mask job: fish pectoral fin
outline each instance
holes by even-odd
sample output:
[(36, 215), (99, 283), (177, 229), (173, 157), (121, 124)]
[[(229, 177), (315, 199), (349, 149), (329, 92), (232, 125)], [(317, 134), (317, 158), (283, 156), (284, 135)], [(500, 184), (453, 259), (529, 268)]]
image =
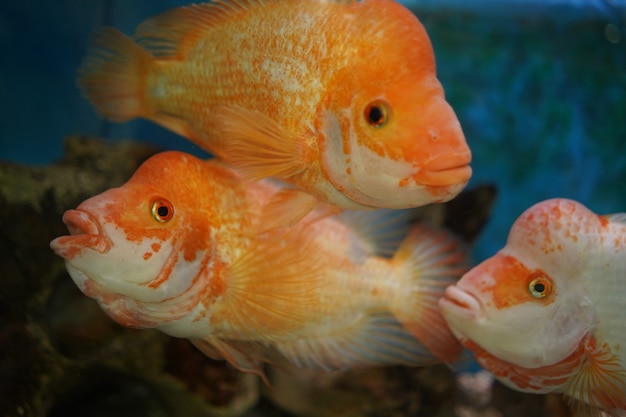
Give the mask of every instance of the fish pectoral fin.
[(213, 306), (212, 320), (217, 323), (227, 323), (230, 332), (236, 335), (238, 340), (267, 341), (288, 335), (312, 319), (312, 312), (319, 301), (318, 289), (322, 284), (321, 261), (316, 257), (310, 255), (320, 252), (314, 243), (308, 238), (301, 239), (299, 234), (303, 235), (307, 232), (297, 228), (289, 228), (284, 232), (275, 232), (268, 236), (263, 235), (251, 242), (250, 248), (237, 259), (230, 268), (226, 280), (224, 293), (220, 296), (220, 301)]
[(335, 328), (327, 334), (316, 332), (308, 337), (302, 336), (286, 341), (277, 342), (276, 349), (290, 361), (300, 367), (327, 370), (341, 370), (372, 366), (392, 365), (421, 366), (430, 365), (440, 361), (422, 344), (409, 333), (403, 327), (390, 313), (384, 312), (371, 313), (363, 312), (352, 324), (341, 328)]
[(268, 204), (263, 208), (262, 217), (260, 223), (261, 228), (260, 232), (269, 231), (276, 228), (293, 226), (315, 208), (319, 202), (314, 196), (301, 190), (289, 188), (285, 188), (274, 194)]
[(403, 324), (403, 326), (443, 361), (450, 364), (464, 359), (462, 346), (452, 333), (443, 317), (439, 308), (439, 302), (448, 286), (454, 284), (469, 268), (467, 250), (461, 242), (448, 232), (436, 229), (421, 223), (412, 229), (409, 235), (402, 243), (393, 259), (399, 269), (404, 269), (409, 291), (399, 295), (392, 304), (391, 310)]
[(282, 227), (291, 227), (315, 210), (314, 214), (310, 216), (307, 222), (312, 222), (331, 215), (340, 213), (340, 209), (333, 205), (321, 202), (309, 193), (293, 188), (284, 188), (273, 195), (268, 203), (263, 209), (258, 233), (262, 233)]
[(583, 399), (593, 406), (609, 412), (616, 410), (626, 410), (626, 370), (621, 367), (619, 358), (608, 350), (595, 346), (595, 340), (591, 338), (586, 341), (587, 358), (580, 367), (579, 371), (572, 376), (565, 387), (565, 394), (576, 399)]
[(223, 341), (216, 338), (208, 338), (204, 339), (195, 339), (191, 341), (199, 350), (207, 356), (216, 360), (225, 360), (240, 371), (259, 375), (268, 386), (270, 385), (262, 368), (262, 364), (269, 361), (264, 352), (264, 348), (259, 344), (229, 342)]
[(260, 112), (248, 110), (237, 106), (220, 106), (215, 109), (213, 119), (217, 125), (216, 132), (216, 137), (220, 138), (221, 152), (218, 152), (222, 158), (232, 165), (246, 178), (256, 180), (269, 177), (284, 178), (289, 178), (301, 172), (305, 169), (299, 150), (300, 142), (298, 138), (286, 131), (276, 122), (268, 116)]

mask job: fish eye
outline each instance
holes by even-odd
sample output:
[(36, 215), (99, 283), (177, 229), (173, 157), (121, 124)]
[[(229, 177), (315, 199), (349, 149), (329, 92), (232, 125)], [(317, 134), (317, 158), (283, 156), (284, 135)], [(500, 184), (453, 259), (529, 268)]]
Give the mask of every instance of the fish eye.
[(535, 298), (543, 298), (550, 294), (552, 287), (550, 279), (546, 275), (542, 273), (532, 274), (532, 278), (528, 285), (528, 289), (531, 295)]
[(155, 220), (159, 222), (167, 222), (173, 217), (174, 211), (173, 205), (169, 201), (165, 199), (160, 198), (155, 200), (152, 204), (151, 209), (151, 213)]
[(383, 126), (388, 122), (389, 118), (389, 107), (385, 102), (377, 100), (367, 105), (364, 112), (364, 116), (369, 125), (376, 128), (379, 128)]

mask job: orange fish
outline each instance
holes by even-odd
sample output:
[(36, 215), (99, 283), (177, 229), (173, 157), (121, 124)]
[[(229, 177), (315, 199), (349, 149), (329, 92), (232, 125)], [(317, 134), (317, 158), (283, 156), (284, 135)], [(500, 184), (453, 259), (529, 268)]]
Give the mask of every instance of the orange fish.
[(156, 328), (175, 337), (189, 338), (210, 357), (225, 359), (241, 370), (259, 373), (262, 362), (285, 359), (303, 367), (331, 369), (390, 364), (421, 365), (454, 360), (462, 349), (440, 316), (437, 303), (446, 287), (467, 270), (464, 248), (447, 233), (416, 225), (407, 236), (407, 216), (400, 211), (346, 212), (339, 216), (320, 216), (316, 209), (293, 226), (257, 233), (265, 206), (283, 189), (268, 180), (250, 183), (217, 160), (204, 161), (180, 152), (165, 152), (146, 161), (125, 185), (105, 192), (66, 212), (63, 219), (72, 235), (56, 238), (50, 245), (65, 261), (70, 275), (84, 294), (97, 300), (103, 309), (121, 325), (138, 328)]
[(80, 69), (78, 83), (86, 97), (103, 117), (119, 123), (135, 118), (146, 118), (187, 138), (238, 168), (248, 178), (279, 177), (307, 192), (310, 199), (294, 194), (292, 204), (313, 207), (317, 201), (329, 202), (341, 208), (407, 208), (451, 200), (464, 188), (471, 175), (471, 155), (456, 115), (444, 97), (444, 90), (436, 77), (434, 52), (423, 26), (411, 12), (393, 0), (225, 0), (174, 9), (147, 20), (137, 27), (135, 42), (111, 27), (96, 35), (94, 45)]
[(626, 346), (625, 294), (626, 288), (626, 214), (599, 216), (575, 201), (563, 199), (550, 199), (537, 204), (522, 214), (512, 226), (505, 248), (471, 270), (455, 285), (447, 289), (441, 304), (442, 311), (450, 326), (463, 343), (474, 353), (479, 363), (508, 386), (525, 392), (540, 393), (556, 392), (566, 394), (585, 415), (601, 415), (601, 410), (612, 415), (626, 415), (626, 354), (621, 345)]

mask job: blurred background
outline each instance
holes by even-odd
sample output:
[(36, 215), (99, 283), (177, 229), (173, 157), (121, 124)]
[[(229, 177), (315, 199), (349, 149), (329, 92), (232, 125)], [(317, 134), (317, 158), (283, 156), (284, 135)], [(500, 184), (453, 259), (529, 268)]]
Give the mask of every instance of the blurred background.
[[(82, 294), (67, 275), (62, 261), (49, 248), (49, 240), (68, 231), (61, 221), (62, 212), (88, 197), (125, 180), (142, 160), (155, 151), (153, 146), (207, 155), (191, 143), (147, 121), (113, 124), (100, 120), (75, 86), (75, 75), (92, 32), (103, 25), (114, 25), (129, 35), (143, 19), (186, 2), (179, 0), (3, 0), (0, 4), (0, 353), (0, 417), (199, 417), (382, 416), (483, 417), (570, 416), (561, 397), (517, 393), (495, 382), (485, 372), (454, 374), (445, 366), (420, 368), (386, 367), (336, 374), (267, 369), (274, 387), (265, 389), (254, 375), (241, 373), (221, 361), (210, 361), (184, 339), (170, 338), (158, 331), (126, 329), (114, 324), (92, 300)], [(511, 224), (519, 214), (534, 203), (552, 197), (574, 198), (598, 213), (626, 212), (626, 0), (404, 0), (426, 26), (435, 50), (439, 76), (472, 149), (474, 176), (468, 188), (476, 190), (432, 211), (444, 210), (470, 230), (479, 230), (491, 207), (491, 216), (473, 248), (474, 262), (484, 260), (504, 245)], [(498, 190), (493, 207), (491, 188), (479, 185), (492, 185)], [(90, 136), (107, 137), (108, 143), (91, 140)], [(123, 143), (123, 138), (141, 141), (142, 145)]]
[[(551, 197), (569, 197), (580, 201), (599, 213), (626, 211), (626, 0), (405, 0), (427, 27), (435, 50), (439, 76), (451, 105), (455, 108), (474, 156), (474, 175), (470, 186), (489, 183), (497, 187), (498, 193), (492, 217), (474, 249), (475, 260), (479, 261), (490, 255), (504, 244), (510, 225), (521, 212), (536, 202)], [(130, 138), (154, 144), (164, 149), (178, 149), (203, 155), (202, 151), (185, 140), (150, 123), (141, 121), (118, 125), (102, 122), (75, 87), (75, 73), (93, 30), (103, 25), (113, 25), (130, 34), (142, 19), (186, 2), (171, 0), (71, 0), (41, 1), (3, 1), (0, 7), (0, 105), (0, 160), (35, 165), (46, 165), (62, 157), (62, 138), (74, 133), (96, 134), (114, 140)]]

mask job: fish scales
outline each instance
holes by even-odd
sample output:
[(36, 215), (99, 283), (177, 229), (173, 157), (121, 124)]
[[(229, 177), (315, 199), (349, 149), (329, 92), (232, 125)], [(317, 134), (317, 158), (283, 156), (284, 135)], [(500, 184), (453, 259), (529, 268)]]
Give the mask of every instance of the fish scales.
[[(227, 26), (208, 28), (197, 45), (188, 51), (184, 60), (165, 61), (148, 82), (149, 91), (169, 91), (155, 101), (156, 111), (172, 115), (185, 115), (203, 108), (209, 109), (221, 103), (232, 103), (248, 109), (266, 112), (289, 130), (304, 131), (309, 127), (303, 125), (303, 121), (311, 120), (320, 100), (322, 89), (332, 75), (333, 68), (342, 68), (345, 64), (338, 60), (343, 56), (335, 47), (335, 56), (328, 56), (325, 37), (320, 37), (320, 28), (323, 34), (335, 31), (329, 16), (317, 14), (307, 14), (303, 11), (293, 18), (293, 23), (285, 25), (278, 13), (265, 15), (247, 13), (246, 18), (231, 23)], [(210, 131), (215, 129), (209, 112), (194, 131)], [(189, 94), (194, 91), (213, 91), (208, 95)], [(310, 42), (315, 30), (316, 43)], [(204, 74), (198, 78), (193, 74)], [(294, 6), (277, 4), (282, 7)], [(281, 51), (280, 55), (271, 51)], [(266, 85), (263, 90), (258, 85)]]

